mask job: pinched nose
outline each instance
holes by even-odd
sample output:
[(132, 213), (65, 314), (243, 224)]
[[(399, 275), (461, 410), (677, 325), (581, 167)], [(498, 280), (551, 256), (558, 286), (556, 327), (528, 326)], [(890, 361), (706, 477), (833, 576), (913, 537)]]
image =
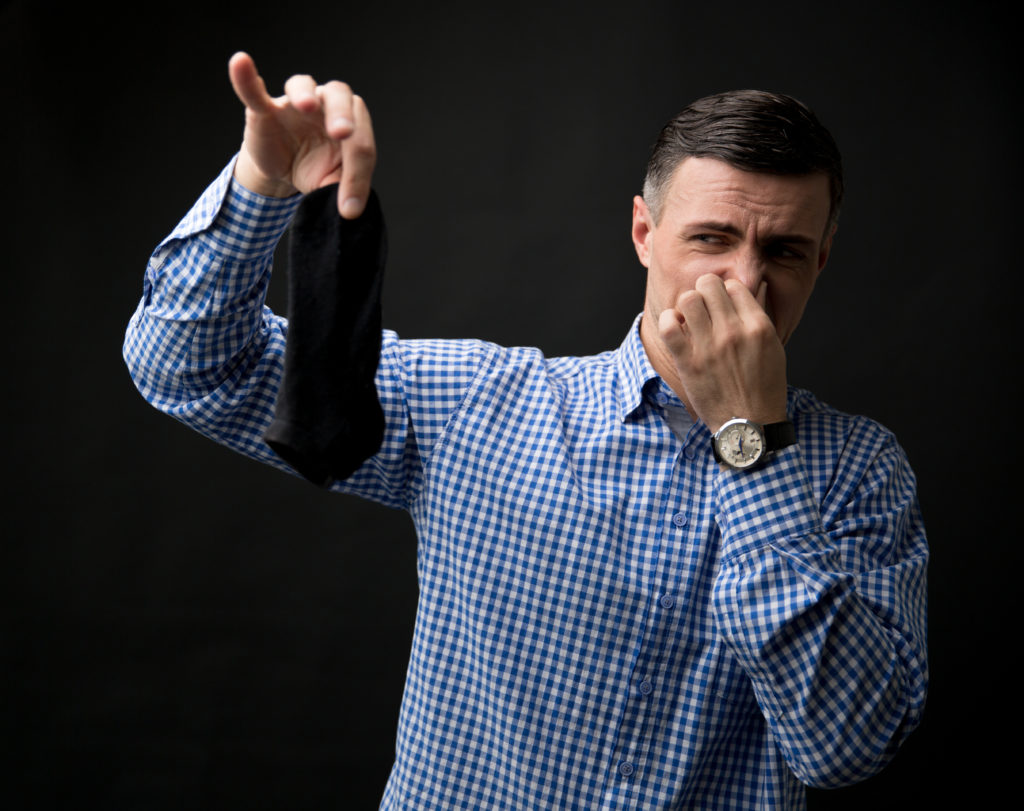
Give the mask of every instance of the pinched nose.
[(750, 250), (739, 250), (730, 254), (724, 261), (724, 265), (720, 274), (723, 280), (734, 279), (743, 284), (753, 296), (757, 297), (765, 278), (766, 270), (764, 257), (758, 251)]

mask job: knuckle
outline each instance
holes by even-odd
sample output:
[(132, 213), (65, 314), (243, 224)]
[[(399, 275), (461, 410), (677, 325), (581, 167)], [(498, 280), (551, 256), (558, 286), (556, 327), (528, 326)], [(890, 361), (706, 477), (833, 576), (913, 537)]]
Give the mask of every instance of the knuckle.
[(695, 290), (688, 290), (683, 292), (677, 297), (676, 304), (676, 308), (681, 310), (687, 307), (691, 304), (701, 299), (701, 295)]
[(331, 80), (324, 85), (326, 90), (336, 93), (351, 94), (352, 92), (351, 87), (345, 82), (338, 80)]
[(776, 334), (775, 327), (769, 319), (766, 317), (757, 319), (751, 328), (752, 335), (758, 340), (763, 342), (772, 339)]
[(731, 325), (722, 325), (718, 331), (718, 339), (722, 346), (726, 348), (734, 348), (743, 343), (744, 337), (742, 331)]
[(369, 140), (361, 140), (352, 142), (351, 149), (351, 156), (362, 163), (367, 164), (372, 164), (376, 162), (377, 151), (374, 142)]

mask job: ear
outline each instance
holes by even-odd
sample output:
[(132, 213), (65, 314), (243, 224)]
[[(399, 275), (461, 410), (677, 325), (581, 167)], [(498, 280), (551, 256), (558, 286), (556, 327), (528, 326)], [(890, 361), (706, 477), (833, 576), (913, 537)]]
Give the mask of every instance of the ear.
[(641, 196), (637, 195), (633, 200), (632, 231), (632, 240), (640, 262), (646, 268), (650, 268), (650, 241), (655, 226), (647, 205)]
[(831, 228), (827, 237), (823, 240), (818, 258), (818, 270), (819, 274), (824, 269), (832, 249), (833, 241), (838, 225), (834, 223)]

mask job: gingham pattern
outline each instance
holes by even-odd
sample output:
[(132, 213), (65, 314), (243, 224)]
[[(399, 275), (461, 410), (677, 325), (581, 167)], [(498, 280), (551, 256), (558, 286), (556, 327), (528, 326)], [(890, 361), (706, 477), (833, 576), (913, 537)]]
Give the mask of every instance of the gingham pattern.
[[(547, 359), (536, 349), (504, 348), (480, 341), (403, 341), (386, 331), (377, 383), (389, 427), (381, 452), (336, 488), (410, 511), (418, 533), (419, 605), (392, 772), (380, 807), (391, 809), (756, 809), (804, 807), (802, 783), (836, 787), (878, 771), (918, 722), (925, 698), (925, 543), (912, 474), (894, 437), (867, 419), (844, 416), (794, 388), (789, 405), (800, 441), (756, 472), (722, 473), (712, 459), (707, 429), (698, 423), (681, 440), (667, 427), (661, 403), (679, 403), (650, 367), (634, 324), (620, 349), (592, 357)], [(128, 328), (124, 353), (139, 389), (151, 403), (225, 445), (287, 470), (262, 442), (281, 376), (286, 324), (261, 306), (273, 248), (297, 202), (264, 200), (230, 184), (230, 165), (151, 260), (142, 301)]]

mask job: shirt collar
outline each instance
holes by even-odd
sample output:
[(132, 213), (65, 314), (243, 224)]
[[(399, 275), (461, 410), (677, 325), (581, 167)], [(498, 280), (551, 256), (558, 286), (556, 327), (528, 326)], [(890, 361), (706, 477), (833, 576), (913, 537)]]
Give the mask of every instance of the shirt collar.
[(620, 387), (619, 417), (623, 422), (641, 407), (645, 399), (645, 391), (652, 385), (658, 385), (660, 378), (651, 364), (640, 338), (640, 325), (642, 313), (635, 318), (629, 333), (617, 351), (617, 362), (619, 371)]

